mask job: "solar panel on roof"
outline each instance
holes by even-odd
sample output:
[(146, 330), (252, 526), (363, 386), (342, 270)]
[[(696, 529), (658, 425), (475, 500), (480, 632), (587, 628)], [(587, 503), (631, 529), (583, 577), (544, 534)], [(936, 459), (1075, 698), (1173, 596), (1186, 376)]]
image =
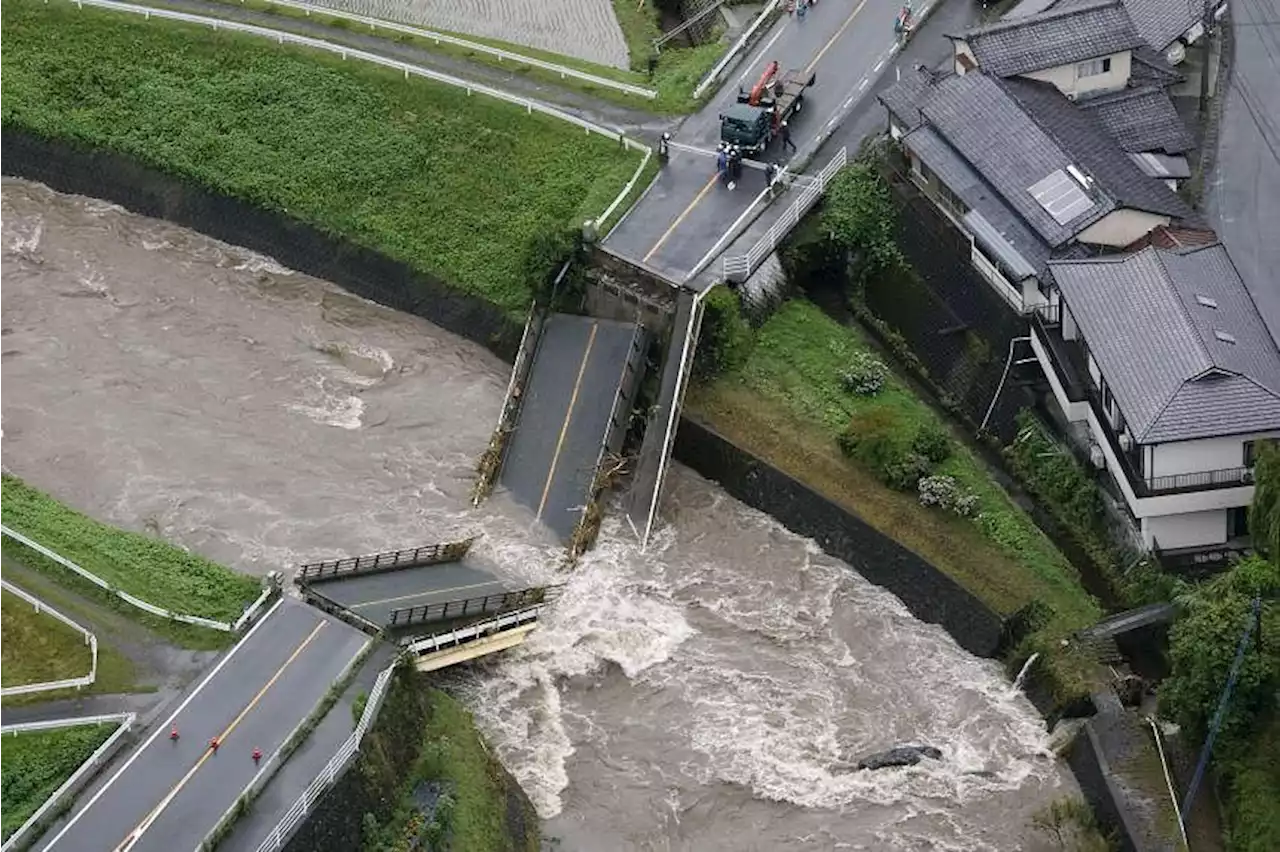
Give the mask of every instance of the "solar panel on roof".
[(1058, 169), (1031, 186), (1028, 190), (1042, 207), (1062, 226), (1093, 207), (1093, 202), (1076, 181), (1072, 180), (1063, 170)]

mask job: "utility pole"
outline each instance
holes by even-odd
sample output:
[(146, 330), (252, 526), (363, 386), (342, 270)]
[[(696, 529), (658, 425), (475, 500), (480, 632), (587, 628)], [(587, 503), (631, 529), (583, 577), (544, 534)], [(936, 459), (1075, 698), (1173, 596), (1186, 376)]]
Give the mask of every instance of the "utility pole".
[(1211, 48), (1212, 18), (1211, 0), (1204, 0), (1202, 16), (1202, 26), (1204, 31), (1201, 36), (1202, 42), (1202, 66), (1199, 105), (1199, 112), (1202, 117), (1207, 113), (1209, 102)]

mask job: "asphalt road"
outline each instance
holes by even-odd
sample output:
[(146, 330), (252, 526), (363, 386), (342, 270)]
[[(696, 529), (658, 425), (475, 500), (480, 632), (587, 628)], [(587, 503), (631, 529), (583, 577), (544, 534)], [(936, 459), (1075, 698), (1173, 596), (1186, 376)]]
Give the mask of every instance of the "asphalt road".
[[(817, 81), (807, 92), (803, 110), (791, 122), (797, 153), (784, 156), (777, 141), (768, 153), (768, 158), (783, 164), (812, 150), (821, 140), (819, 136), (851, 106), (863, 98), (890, 61), (894, 43), (893, 22), (901, 6), (900, 0), (821, 0), (803, 19), (784, 16), (706, 108), (684, 122), (674, 136), (674, 142), (711, 152), (719, 140), (719, 114), (735, 100), (740, 86), (751, 87), (770, 61), (777, 60), (784, 71), (794, 68), (815, 72)], [(715, 158), (677, 150), (653, 187), (605, 242), (614, 250), (652, 265), (676, 280), (683, 280), (749, 206), (765, 185), (762, 173), (748, 169), (735, 191), (715, 180)]]
[(427, 566), (324, 582), (315, 586), (317, 591), (374, 623), (386, 625), (394, 610), (504, 593), (510, 589), (490, 573), (459, 563)]
[[(281, 747), (295, 726), (319, 703), (333, 681), (370, 640), (365, 635), (297, 601), (286, 599), (275, 606), (206, 676), (188, 691), (176, 710), (150, 733), (125, 761), (88, 794), (67, 821), (51, 827), (37, 848), (62, 852), (101, 852), (107, 850), (138, 852), (171, 852), (195, 848), (246, 787), (258, 769), (250, 757), (255, 745), (265, 754), (262, 764)], [(215, 755), (207, 746), (213, 736), (220, 736), (222, 745)], [(175, 744), (167, 737), (173, 723), (182, 736)]]
[(501, 482), (517, 501), (529, 507), (563, 540), (568, 540), (581, 516), (599, 452), (607, 433), (616, 392), (623, 376), (634, 333), (633, 324), (571, 315), (555, 315), (547, 320), (526, 390), (520, 418), (503, 463)]
[(1206, 186), (1206, 213), (1251, 292), (1274, 338), (1280, 342), (1280, 240), (1275, 238), (1280, 229), (1280, 0), (1232, 0), (1230, 16), (1234, 40), (1234, 59), (1220, 132), (1219, 147), (1215, 170)]

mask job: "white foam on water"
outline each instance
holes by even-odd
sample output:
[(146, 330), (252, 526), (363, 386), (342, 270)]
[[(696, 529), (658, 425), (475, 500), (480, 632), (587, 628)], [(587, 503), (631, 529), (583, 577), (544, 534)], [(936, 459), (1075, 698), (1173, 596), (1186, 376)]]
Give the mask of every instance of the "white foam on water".
[(319, 424), (350, 430), (361, 429), (365, 403), (360, 397), (343, 393), (336, 393), (329, 391), (324, 377), (317, 377), (314, 381), (315, 391), (308, 393), (306, 402), (287, 404), (288, 410), (301, 414)]
[(17, 231), (10, 243), (9, 250), (15, 254), (34, 260), (42, 239), (44, 231), (44, 222), (43, 217), (38, 217), (30, 228), (14, 229)]
[(237, 271), (246, 271), (252, 273), (267, 273), (277, 275), (295, 275), (295, 271), (278, 263), (275, 259), (249, 251), (243, 248), (227, 245), (228, 249), (244, 259), (232, 267)]

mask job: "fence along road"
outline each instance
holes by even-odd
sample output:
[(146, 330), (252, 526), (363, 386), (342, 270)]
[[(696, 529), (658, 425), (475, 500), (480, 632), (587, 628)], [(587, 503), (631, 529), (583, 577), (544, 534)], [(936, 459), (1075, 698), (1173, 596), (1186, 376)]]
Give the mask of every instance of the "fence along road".
[(26, 694), (71, 688), (79, 689), (91, 685), (95, 682), (98, 657), (98, 650), (96, 636), (88, 630), (43, 601), (0, 578), (0, 587), (32, 605), (37, 613), (49, 616), (67, 625), (83, 635), (85, 642), (89, 647), (91, 655), (90, 670), (86, 675), (80, 677), (48, 682), (18, 685), (0, 689), (0, 695), (6, 696)]
[[(178, 706), (65, 823), (51, 830), (38, 848), (71, 852), (93, 849), (139, 852), (163, 852), (193, 848), (213, 828), (258, 773), (265, 771), (298, 723), (311, 712), (369, 640), (362, 633), (296, 600), (278, 600), (198, 684), (189, 689)], [(265, 755), (260, 767), (249, 758), (255, 746)], [(178, 728), (181, 738), (175, 743), (167, 738), (172, 725)], [(222, 744), (215, 754), (208, 746), (213, 736)]]

